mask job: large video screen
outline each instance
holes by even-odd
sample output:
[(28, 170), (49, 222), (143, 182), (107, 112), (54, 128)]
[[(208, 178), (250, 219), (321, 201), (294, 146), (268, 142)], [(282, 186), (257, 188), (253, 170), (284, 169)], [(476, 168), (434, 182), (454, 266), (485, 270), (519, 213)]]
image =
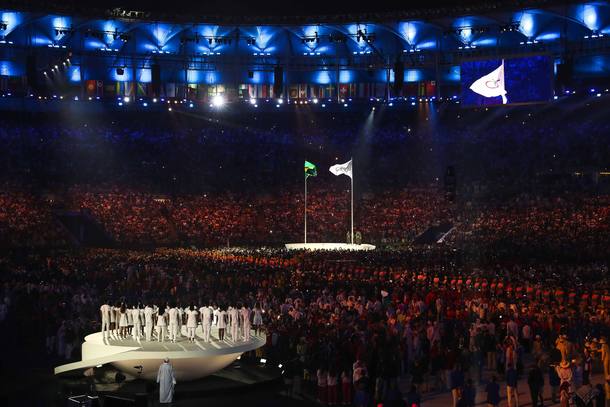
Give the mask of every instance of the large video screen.
[(552, 62), (551, 57), (544, 55), (513, 58), (505, 58), (464, 61), (461, 65), (462, 104), (468, 106), (484, 106), (504, 104), (536, 103), (548, 101), (552, 98)]

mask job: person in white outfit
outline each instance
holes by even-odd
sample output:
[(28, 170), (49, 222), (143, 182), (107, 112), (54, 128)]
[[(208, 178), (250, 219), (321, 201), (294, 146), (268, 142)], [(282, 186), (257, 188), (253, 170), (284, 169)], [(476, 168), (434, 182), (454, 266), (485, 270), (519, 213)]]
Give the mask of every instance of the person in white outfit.
[(110, 332), (111, 312), (111, 307), (108, 303), (104, 303), (100, 308), (101, 318), (102, 323), (101, 326), (101, 331), (102, 333), (104, 338), (108, 337)]
[(134, 318), (133, 307), (132, 308), (132, 309), (127, 308), (126, 312), (128, 325), (127, 334), (129, 335), (133, 335)]
[(239, 326), (239, 313), (237, 308), (232, 307), (229, 312), (230, 319), (231, 337), (232, 341), (235, 342), (240, 338), (238, 338)]
[(253, 318), (253, 322), (255, 333), (257, 336), (263, 324), (262, 311), (258, 302), (253, 311), (254, 315)]
[(190, 341), (195, 341), (195, 332), (197, 327), (198, 321), (198, 314), (199, 314), (194, 305), (191, 305), (189, 310), (187, 310), (187, 325), (186, 323), (187, 330), (187, 334)]
[(217, 326), (218, 324), (218, 315), (220, 311), (218, 307), (215, 305), (212, 307), (213, 311), (213, 320), (212, 325)]
[(233, 306), (228, 306), (227, 310), (226, 327), (226, 333), (230, 338), (231, 332), (231, 319)]
[(178, 313), (178, 323), (176, 329), (177, 329), (176, 336), (178, 339), (182, 337), (182, 327), (184, 323), (184, 318), (189, 307), (185, 307), (184, 309), (180, 306), (177, 307)]
[(249, 341), (250, 339), (250, 331), (251, 327), (250, 318), (250, 309), (243, 305), (240, 311), (240, 315), (242, 327), (243, 339), (245, 341)]
[(123, 302), (119, 310), (119, 336), (122, 338), (126, 338), (128, 326), (127, 311), (126, 306)]
[(140, 302), (138, 303), (139, 309), (139, 314), (141, 326), (141, 337), (144, 337), (144, 328), (145, 320), (144, 305)]
[(112, 328), (114, 332), (113, 333), (118, 336), (120, 333), (119, 323), (120, 315), (120, 306), (121, 304), (117, 302), (115, 306), (112, 307), (111, 312), (111, 320)]
[(164, 342), (167, 334), (167, 320), (165, 312), (165, 309), (161, 307), (158, 312), (157, 322), (158, 332), (158, 341), (160, 342)]
[(218, 318), (218, 330), (219, 340), (223, 341), (226, 327), (226, 323), (227, 313), (224, 309), (220, 308), (219, 307)]
[(154, 309), (149, 305), (147, 305), (144, 310), (145, 331), (145, 335), (146, 341), (150, 341), (152, 340), (152, 336), (154, 324), (153, 319), (154, 313)]
[(173, 305), (168, 312), (169, 321), (169, 325), (168, 329), (169, 331), (170, 339), (172, 342), (176, 342), (177, 338), (177, 334), (179, 327), (179, 323), (178, 318), (179, 314), (178, 309), (174, 306)]
[(205, 342), (210, 342), (210, 335), (212, 319), (212, 310), (210, 306), (205, 306), (200, 308), (201, 314), (201, 319), (203, 334), (203, 338)]
[(132, 311), (133, 325), (133, 329), (132, 334), (135, 339), (138, 340), (141, 338), (142, 334), (142, 322), (140, 316), (140, 303), (138, 303), (138, 305), (133, 307)]

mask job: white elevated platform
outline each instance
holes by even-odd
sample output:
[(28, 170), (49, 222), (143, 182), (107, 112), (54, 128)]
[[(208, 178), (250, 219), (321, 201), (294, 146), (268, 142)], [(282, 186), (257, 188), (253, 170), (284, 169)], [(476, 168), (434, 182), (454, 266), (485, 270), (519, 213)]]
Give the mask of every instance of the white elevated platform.
[(375, 249), (375, 245), (365, 244), (359, 244), (336, 243), (289, 243), (285, 245), (286, 249), (291, 250), (299, 250), (322, 251), (366, 251)]
[[(265, 343), (266, 337), (262, 334), (255, 336), (253, 330), (249, 341), (227, 339), (227, 333), (223, 341), (218, 340), (218, 329), (213, 325), (211, 332), (211, 341), (207, 343), (203, 341), (202, 329), (200, 325), (197, 329), (195, 342), (190, 342), (186, 337), (186, 330), (183, 326), (183, 336), (175, 343), (169, 341), (159, 342), (155, 339), (149, 343), (143, 339), (137, 340), (130, 337), (125, 339), (118, 338), (114, 333), (107, 339), (100, 332), (85, 336), (85, 341), (82, 345), (82, 361), (55, 367), (55, 375), (75, 370), (82, 370), (109, 363), (126, 374), (135, 377), (139, 377), (149, 380), (156, 380), (157, 371), (164, 358), (169, 358), (178, 381), (187, 381), (202, 378), (224, 368), (238, 358), (242, 353), (262, 347)], [(138, 366), (143, 366), (140, 374)]]

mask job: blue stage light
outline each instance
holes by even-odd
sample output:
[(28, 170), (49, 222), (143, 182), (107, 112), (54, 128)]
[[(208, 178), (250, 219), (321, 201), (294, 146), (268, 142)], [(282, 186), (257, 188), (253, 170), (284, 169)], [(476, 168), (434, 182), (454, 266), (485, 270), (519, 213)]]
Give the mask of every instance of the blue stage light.
[(597, 10), (594, 5), (584, 5), (583, 10), (582, 19), (585, 25), (591, 30), (595, 30), (599, 29)]

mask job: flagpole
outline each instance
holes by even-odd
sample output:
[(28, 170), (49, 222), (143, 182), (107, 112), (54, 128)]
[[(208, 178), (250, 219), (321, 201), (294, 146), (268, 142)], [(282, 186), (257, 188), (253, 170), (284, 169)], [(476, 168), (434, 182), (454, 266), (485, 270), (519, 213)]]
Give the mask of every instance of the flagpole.
[(353, 162), (351, 158), (352, 164), (352, 176), (350, 177), (351, 181), (351, 244), (354, 244), (354, 214), (353, 195), (353, 178), (354, 174), (353, 173)]
[(304, 242), (306, 245), (307, 241), (307, 180), (308, 176), (306, 174), (305, 176), (305, 182), (304, 180), (305, 188), (305, 198), (304, 203), (305, 201), (304, 221)]

